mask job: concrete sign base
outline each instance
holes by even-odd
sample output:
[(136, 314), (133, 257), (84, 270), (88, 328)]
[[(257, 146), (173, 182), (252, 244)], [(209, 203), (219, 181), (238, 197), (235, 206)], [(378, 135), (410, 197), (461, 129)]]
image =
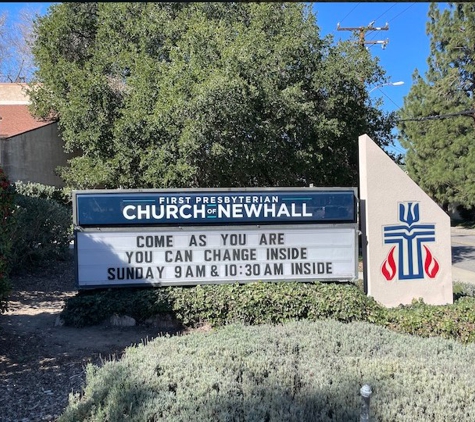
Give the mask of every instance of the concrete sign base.
[(450, 218), (427, 194), (366, 135), (361, 135), (359, 140), (360, 188), (360, 213), (361, 219), (365, 285), (367, 294), (383, 305), (393, 307), (403, 304), (409, 304), (415, 299), (422, 299), (426, 304), (440, 305), (453, 303)]

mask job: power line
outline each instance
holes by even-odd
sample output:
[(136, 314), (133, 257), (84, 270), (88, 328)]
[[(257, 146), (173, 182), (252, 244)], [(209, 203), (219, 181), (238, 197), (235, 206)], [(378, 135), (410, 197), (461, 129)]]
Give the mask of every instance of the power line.
[(390, 147), (400, 154), (403, 155), (406, 153), (406, 149), (405, 151), (402, 147), (395, 146), (397, 145), (393, 145)]
[(410, 5), (405, 9), (397, 15), (388, 21), (389, 22), (393, 21), (398, 17), (404, 13), (410, 8), (416, 4), (417, 3), (413, 3)]
[[(417, 3), (413, 3), (410, 5), (398, 14), (392, 18), (388, 20), (387, 24), (390, 22), (394, 21), (395, 19), (404, 13), (415, 4)], [(398, 3), (396, 3), (388, 9), (379, 16), (376, 20), (378, 19), (385, 14), (393, 7)], [(374, 35), (371, 37), (373, 38), (376, 36)]]
[(393, 5), (386, 10), (386, 11), (381, 14), (375, 19), (374, 20), (376, 21), (386, 14), (386, 13), (398, 4), (399, 3), (393, 3)]
[(344, 18), (340, 20), (340, 23), (344, 21), (343, 20), (347, 18), (360, 4), (361, 3), (357, 3), (356, 6), (355, 6), (351, 9), (349, 13), (346, 14)]
[[(383, 16), (388, 12), (394, 7), (395, 7), (397, 3), (393, 3), (393, 5), (387, 9), (377, 17), (373, 20), (375, 22)], [(371, 35), (373, 40), (376, 35), (376, 33), (375, 33)]]
[(398, 109), (402, 108), (397, 104), (382, 90), (380, 90), (382, 94), (386, 96)]
[[(411, 7), (416, 3), (412, 3), (412, 4), (395, 16), (387, 21), (388, 23), (393, 21), (398, 17), (404, 13)], [(383, 16), (399, 3), (394, 3), (394, 4), (376, 18), (375, 21), (379, 19)], [(372, 37), (373, 39), (375, 36), (375, 34), (373, 34)]]
[(445, 114), (441, 115), (436, 115), (426, 116), (415, 118), (402, 119), (398, 119), (398, 121), (402, 122), (407, 121), (420, 121), (435, 120), (439, 120), (452, 117), (463, 116), (468, 116), (474, 118), (475, 118), (475, 110), (471, 109), (473, 110), (466, 110), (454, 113)]

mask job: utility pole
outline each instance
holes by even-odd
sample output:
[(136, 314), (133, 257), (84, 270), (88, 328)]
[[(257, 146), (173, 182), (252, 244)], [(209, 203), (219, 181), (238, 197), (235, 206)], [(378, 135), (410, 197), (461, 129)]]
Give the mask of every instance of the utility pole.
[(337, 30), (340, 31), (346, 30), (353, 31), (359, 38), (359, 42), (363, 49), (365, 45), (370, 44), (374, 45), (375, 44), (381, 44), (383, 49), (385, 48), (389, 41), (388, 39), (384, 40), (365, 40), (365, 36), (368, 31), (372, 31), (389, 30), (389, 26), (387, 22), (384, 27), (373, 27), (375, 21), (371, 21), (367, 26), (355, 27), (348, 27), (344, 28), (340, 27), (340, 23), (337, 24)]

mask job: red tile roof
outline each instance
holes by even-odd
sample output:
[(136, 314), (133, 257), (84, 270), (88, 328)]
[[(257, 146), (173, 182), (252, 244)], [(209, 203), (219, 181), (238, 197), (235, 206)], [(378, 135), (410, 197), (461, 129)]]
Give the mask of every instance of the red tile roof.
[(31, 115), (26, 104), (18, 104), (4, 105), (0, 104), (0, 138), (7, 138), (21, 134), (53, 123), (55, 122), (51, 120), (46, 120), (44, 121), (36, 119)]

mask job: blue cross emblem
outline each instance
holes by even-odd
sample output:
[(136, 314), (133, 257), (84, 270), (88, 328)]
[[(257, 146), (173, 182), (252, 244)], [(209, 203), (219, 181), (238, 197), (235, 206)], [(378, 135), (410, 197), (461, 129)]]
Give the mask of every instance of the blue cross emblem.
[[(395, 275), (397, 270), (398, 280), (423, 279), (426, 273), (431, 279), (437, 274), (439, 267), (438, 263), (434, 258), (425, 244), (431, 242), (435, 242), (435, 224), (419, 224), (419, 203), (415, 202), (405, 202), (399, 204), (399, 220), (401, 224), (386, 226), (383, 229), (384, 244), (394, 244), (381, 270), (386, 279), (391, 280)], [(396, 265), (393, 255), (396, 248), (398, 252), (398, 261)], [(423, 250), (424, 248), (427, 256), (423, 264)]]

